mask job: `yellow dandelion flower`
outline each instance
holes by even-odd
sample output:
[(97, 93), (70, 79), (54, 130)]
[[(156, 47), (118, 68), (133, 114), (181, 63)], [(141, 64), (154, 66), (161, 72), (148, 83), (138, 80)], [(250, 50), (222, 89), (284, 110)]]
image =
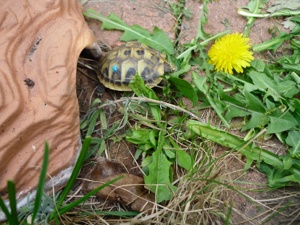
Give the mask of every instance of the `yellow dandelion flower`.
[(230, 34), (224, 36), (216, 41), (215, 43), (208, 52), (208, 55), (210, 59), (210, 63), (215, 66), (217, 71), (223, 71), (233, 75), (233, 69), (238, 73), (242, 73), (244, 68), (250, 66), (250, 63), (248, 63), (254, 59), (252, 53), (248, 50), (251, 46), (249, 43), (249, 38), (245, 38), (242, 34), (236, 33)]

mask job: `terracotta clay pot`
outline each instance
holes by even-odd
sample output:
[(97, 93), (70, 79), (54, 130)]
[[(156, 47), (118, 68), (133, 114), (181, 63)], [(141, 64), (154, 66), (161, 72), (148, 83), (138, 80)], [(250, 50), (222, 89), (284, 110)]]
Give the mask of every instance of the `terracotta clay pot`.
[(85, 47), (96, 48), (94, 36), (84, 20), (82, 13), (81, 5), (75, 0), (13, 0), (9, 1), (0, 0), (0, 189), (1, 197), (5, 199), (7, 195), (6, 185), (8, 180), (14, 181), (16, 185), (18, 202), (19, 206), (23, 205), (28, 194), (33, 197), (38, 182), (43, 155), (45, 140), (50, 144), (50, 159), (48, 171), (48, 180), (46, 190), (51, 190), (53, 185), (57, 188), (62, 187), (69, 177), (81, 147), (78, 102), (76, 95), (76, 75), (77, 61), (80, 53)]

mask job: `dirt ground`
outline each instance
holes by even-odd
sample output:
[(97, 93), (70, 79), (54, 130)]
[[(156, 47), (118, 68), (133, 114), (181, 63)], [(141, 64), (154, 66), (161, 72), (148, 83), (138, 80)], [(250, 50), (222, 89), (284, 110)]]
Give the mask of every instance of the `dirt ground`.
[[(300, 213), (296, 208), (298, 207), (296, 202), (300, 200), (300, 193), (294, 188), (289, 188), (272, 191), (261, 191), (263, 187), (257, 184), (266, 184), (266, 177), (254, 168), (244, 172), (242, 171), (244, 166), (244, 159), (238, 155), (229, 158), (227, 164), (224, 164), (224, 168), (227, 172), (228, 179), (235, 180), (237, 186), (242, 189), (246, 190), (243, 195), (234, 191), (228, 191), (226, 197), (228, 202), (232, 201), (234, 209), (231, 218), (234, 224), (267, 224), (271, 225), (288, 224), (300, 224)], [(188, 43), (195, 37), (202, 8), (202, 1), (185, 0), (185, 6), (192, 14), (191, 18), (184, 17), (180, 28), (177, 27), (177, 21), (169, 7), (168, 1), (156, 0), (145, 1), (141, 0), (132, 1), (130, 0), (112, 0), (110, 1), (89, 1), (84, 7), (85, 10), (91, 8), (106, 16), (111, 13), (115, 13), (125, 22), (130, 25), (137, 24), (151, 31), (156, 26), (165, 31), (168, 36), (172, 39), (178, 38), (180, 43)], [(205, 28), (207, 33), (216, 34), (229, 28), (232, 32), (242, 32), (246, 23), (245, 19), (237, 14), (237, 9), (241, 7), (246, 6), (249, 1), (245, 0), (220, 0), (208, 4), (208, 22)], [(135, 147), (123, 141), (116, 144), (112, 142), (107, 144), (107, 157), (124, 165), (128, 172), (135, 173), (139, 171), (136, 167), (133, 159)], [(82, 115), (89, 109), (91, 100), (97, 97), (97, 87), (99, 83), (88, 78), (79, 72), (77, 80), (77, 89), (80, 107)], [(269, 39), (271, 35), (269, 31), (276, 27), (282, 29), (281, 20), (271, 19), (262, 19), (256, 21), (252, 29), (250, 37), (252, 43), (260, 43), (265, 40)], [(119, 31), (100, 30), (101, 22), (91, 19), (87, 19), (88, 24), (93, 30), (98, 39), (105, 44), (109, 46), (113, 46), (118, 44), (122, 33)], [(118, 99), (122, 94), (110, 90), (106, 90), (101, 99), (103, 102), (108, 99)], [(266, 148), (275, 151), (282, 147), (276, 142), (264, 143)], [(112, 124), (114, 120), (113, 115), (109, 118)], [(225, 149), (218, 149), (222, 152)]]

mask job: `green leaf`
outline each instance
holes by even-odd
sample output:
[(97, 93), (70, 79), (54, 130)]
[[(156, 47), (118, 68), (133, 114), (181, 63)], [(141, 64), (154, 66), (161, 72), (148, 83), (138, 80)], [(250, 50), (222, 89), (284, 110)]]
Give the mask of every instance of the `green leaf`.
[(266, 108), (260, 99), (254, 95), (247, 91), (244, 91), (246, 106), (246, 108), (252, 111), (263, 113), (265, 113), (266, 109)]
[(196, 40), (203, 39), (201, 40), (205, 40), (209, 35), (204, 31), (204, 25), (207, 24), (208, 21), (207, 16), (208, 12), (207, 5), (207, 1), (204, 1), (202, 7), (202, 12), (199, 14), (201, 15), (199, 19), (197, 32), (196, 36)]
[(33, 212), (32, 215), (32, 219), (31, 223), (32, 225), (35, 223), (35, 219), (38, 213), (42, 200), (42, 199), (44, 192), (44, 186), (46, 181), (48, 165), (49, 163), (49, 146), (47, 142), (46, 141), (44, 149), (44, 153), (42, 167), (40, 174), (39, 181), (37, 187), (36, 195), (35, 199)]
[[(137, 96), (142, 97), (147, 97), (156, 100), (158, 100), (158, 98), (154, 91), (150, 88), (148, 87), (144, 84), (144, 80), (142, 78), (139, 74), (136, 74), (133, 78), (129, 85)], [(156, 104), (149, 103), (150, 109), (151, 112), (159, 127), (161, 126), (161, 111), (158, 105)]]
[(161, 127), (161, 112), (160, 108), (156, 105), (152, 104), (150, 104), (150, 109), (153, 116), (158, 126)]
[(265, 63), (261, 60), (254, 60), (250, 62), (251, 66), (257, 70), (259, 72), (263, 72), (266, 66)]
[(287, 71), (292, 71), (296, 73), (300, 74), (300, 65), (298, 64), (282, 63), (282, 68)]
[[(251, 112), (247, 112), (245, 109), (237, 108), (234, 106), (229, 105), (226, 112), (225, 116), (226, 120), (230, 121), (233, 118), (240, 117), (244, 117), (251, 114), (249, 113)], [(249, 129), (251, 128), (246, 128)]]
[(142, 144), (149, 144), (153, 146), (153, 147), (156, 146), (156, 141), (152, 139), (156, 139), (158, 136), (158, 131), (153, 129), (148, 129), (142, 128), (144, 129), (137, 129), (139, 130), (134, 129), (129, 133), (131, 134), (126, 136), (126, 141), (139, 145)]
[(89, 149), (90, 144), (92, 139), (91, 137), (86, 137), (84, 140), (81, 151), (79, 155), (76, 163), (74, 167), (71, 175), (63, 191), (60, 195), (57, 201), (57, 207), (60, 207), (70, 191), (79, 173), (86, 158), (86, 155)]
[(187, 153), (183, 150), (176, 150), (176, 158), (179, 165), (180, 166), (188, 171), (192, 168), (193, 162), (192, 157)]
[[(150, 37), (151, 35), (151, 33), (147, 30), (143, 28), (136, 24), (130, 27), (130, 26), (124, 23), (123, 24), (125, 25), (120, 28), (116, 27), (115, 29), (122, 30), (124, 31), (123, 35), (121, 36), (120, 40), (127, 42), (129, 41), (136, 40), (140, 39), (144, 37)], [(118, 19), (118, 21), (121, 21), (121, 19), (116, 15), (112, 13), (112, 14), (109, 15), (108, 18), (114, 18), (114, 17)], [(103, 23), (102, 28), (103, 29), (108, 29), (107, 23)]]
[[(260, 13), (262, 8), (263, 8), (263, 0), (251, 0), (250, 2), (249, 0), (247, 7), (243, 7), (246, 8), (252, 13)], [(246, 26), (244, 27), (244, 31), (243, 33), (245, 37), (248, 37), (250, 33), (250, 29), (253, 25), (256, 18), (254, 17), (248, 17), (247, 20)]]
[(89, 123), (88, 129), (86, 135), (87, 136), (91, 136), (94, 130), (98, 119), (101, 112), (101, 110), (95, 110), (92, 114), (90, 118)]
[(156, 100), (158, 100), (158, 98), (153, 90), (145, 85), (144, 81), (140, 75), (138, 74), (136, 74), (131, 81), (129, 85), (137, 96), (142, 97), (147, 97)]
[(187, 81), (179, 78), (174, 77), (170, 77), (169, 79), (175, 87), (179, 90), (182, 95), (191, 100), (194, 106), (198, 103), (198, 98), (196, 93), (194, 89), (191, 84)]
[(289, 131), (286, 140), (285, 140), (288, 145), (292, 147), (289, 149), (289, 153), (290, 153), (292, 157), (299, 158), (300, 158), (300, 131), (298, 130), (296, 131)]
[(297, 123), (299, 127), (300, 125), (300, 99), (293, 99), (293, 102), (294, 108), (293, 114), (294, 118), (298, 121)]
[(264, 149), (259, 148), (254, 145), (247, 145), (247, 143), (240, 138), (229, 133), (221, 130), (215, 127), (193, 120), (189, 120), (186, 125), (188, 130), (190, 130), (200, 136), (207, 139), (229, 148), (236, 150), (246, 156), (247, 160), (251, 162), (256, 161), (263, 161), (277, 168), (283, 168), (283, 163), (277, 155)]
[(259, 170), (259, 171), (265, 174), (266, 174), (268, 181), (268, 186), (274, 188), (280, 188), (286, 186), (290, 186), (292, 181), (295, 181), (295, 179), (293, 175), (287, 170), (283, 170), (277, 169), (265, 163), (261, 163), (257, 166)]
[(171, 75), (171, 77), (175, 77), (177, 78), (181, 75), (187, 73), (189, 70), (190, 72), (191, 66), (189, 63), (190, 62), (186, 62), (182, 64), (181, 65), (181, 66), (179, 70), (174, 71)]
[(124, 174), (123, 176), (120, 176), (114, 179), (109, 181), (102, 185), (98, 187), (86, 194), (82, 197), (68, 204), (62, 206), (58, 209), (58, 213), (61, 215), (72, 210), (74, 208), (80, 204), (85, 201), (92, 196), (99, 192), (99, 191), (112, 184), (119, 180), (124, 178)]
[(165, 138), (164, 137), (165, 133), (161, 131), (160, 130), (158, 144), (157, 148), (151, 156), (152, 160), (149, 164), (148, 166), (149, 172), (149, 174), (144, 177), (145, 183), (153, 193), (155, 193), (158, 204), (159, 203), (166, 200), (170, 200), (173, 196), (173, 192), (176, 191), (176, 187), (171, 184), (171, 176), (170, 172), (172, 163), (169, 161), (163, 152), (162, 149), (165, 142)]
[(281, 112), (280, 110), (276, 110), (276, 112), (272, 113), (270, 116), (270, 124), (267, 129), (266, 133), (269, 134), (274, 133), (278, 133), (289, 130), (297, 126), (297, 122), (290, 112), (286, 111), (287, 112)]
[(279, 157), (282, 159), (284, 166), (284, 168), (282, 169), (289, 170), (294, 166), (298, 166), (298, 168), (300, 164), (300, 160), (296, 158), (292, 158), (290, 154), (285, 154), (287, 155), (283, 155)]
[(159, 203), (166, 200), (170, 200), (171, 199), (173, 195), (173, 191), (175, 191), (176, 187), (171, 184), (170, 179), (170, 167), (172, 163), (168, 160), (166, 156), (160, 151), (155, 151), (152, 155), (152, 161), (148, 166), (149, 171), (149, 175), (148, 175), (144, 177), (145, 183), (156, 196), (157, 202)]
[(299, 89), (296, 87), (296, 83), (292, 81), (288, 80), (287, 81), (283, 81), (279, 83), (278, 82), (277, 88), (278, 86), (278, 90), (280, 90), (280, 94), (282, 94), (282, 96), (287, 98), (291, 98), (295, 95), (299, 93)]
[(149, 137), (150, 143), (153, 145), (151, 146), (156, 146), (157, 144), (156, 139), (158, 134), (157, 130), (152, 129), (152, 131), (151, 129), (149, 133)]
[(254, 128), (263, 128), (269, 121), (267, 117), (264, 114), (260, 113), (253, 112), (251, 113), (251, 117), (250, 119), (245, 125), (242, 129), (241, 131), (245, 131)]
[(109, 29), (109, 30), (113, 29), (125, 31), (121, 37), (121, 41), (129, 41), (136, 40), (160, 51), (165, 52), (169, 54), (174, 54), (174, 48), (172, 43), (170, 39), (163, 31), (156, 27), (154, 29), (152, 34), (147, 30), (137, 25), (130, 26), (125, 23), (116, 15), (112, 13), (107, 17), (91, 9), (87, 9), (83, 14), (88, 17), (90, 17), (102, 21), (102, 29)]
[(211, 107), (213, 108), (219, 117), (222, 121), (224, 125), (228, 128), (230, 128), (230, 125), (223, 115), (222, 115), (225, 110), (225, 106), (224, 106), (223, 102), (221, 102), (216, 92), (215, 88), (211, 88), (211, 91), (206, 83), (207, 79), (208, 78), (199, 76), (194, 70), (192, 73), (192, 78), (195, 85), (198, 90), (204, 94)]
[(18, 219), (17, 205), (16, 196), (16, 189), (15, 185), (13, 181), (7, 181), (7, 186), (8, 196), (10, 207), (10, 212), (9, 223), (13, 225), (17, 225), (19, 224)]
[(239, 117), (243, 117), (249, 115), (251, 115), (251, 112), (243, 107), (246, 105), (245, 100), (243, 101), (236, 95), (232, 96), (228, 95), (220, 88), (219, 88), (218, 92), (219, 90), (220, 99), (225, 102), (226, 102), (227, 107), (225, 116), (226, 120), (230, 121), (232, 118)]
[(231, 120), (232, 118), (249, 116), (248, 120), (242, 130), (243, 131), (255, 128), (262, 128), (268, 125), (267, 134), (275, 133), (279, 133), (288, 130), (292, 129), (298, 125), (296, 118), (288, 110), (284, 111), (282, 107), (276, 106), (272, 101), (267, 98), (265, 101), (265, 104), (255, 95), (251, 93), (244, 89), (244, 96), (240, 95), (233, 95), (233, 97), (228, 95), (221, 89), (219, 89), (220, 98), (227, 106), (225, 117), (227, 120)]
[(208, 88), (207, 81), (207, 77), (205, 76), (199, 76), (197, 73), (193, 72), (192, 75), (193, 81), (195, 85), (198, 89), (198, 90), (204, 94), (207, 94), (208, 92), (209, 86)]
[(193, 158), (185, 151), (181, 148), (180, 147), (172, 138), (167, 139), (169, 140), (175, 150), (176, 154), (176, 159), (179, 165), (180, 166), (185, 169), (189, 171), (192, 168), (193, 164)]
[(265, 114), (266, 110), (266, 108), (261, 101), (261, 100), (254, 95), (249, 92), (245, 91), (244, 90), (245, 99), (246, 97), (246, 102), (245, 111), (250, 111), (251, 113), (251, 117), (250, 119), (243, 128), (242, 131), (248, 130), (249, 129), (258, 127), (259, 128), (263, 127), (264, 125), (268, 123), (269, 119)]
[(273, 4), (272, 3), (272, 7), (268, 8), (267, 12), (274, 13), (277, 11), (284, 9), (295, 10), (300, 10), (300, 2), (297, 0), (275, 0)]
[[(2, 198), (0, 198), (0, 208), (6, 217), (7, 220), (10, 221), (11, 221), (11, 216), (9, 211)], [(18, 224), (18, 221), (15, 222), (17, 222), (16, 225)]]
[(173, 150), (169, 150), (168, 148), (164, 148), (164, 152), (163, 150), (164, 154), (168, 157), (168, 159), (172, 160), (175, 159), (176, 155)]
[(265, 91), (266, 94), (265, 97), (271, 96), (273, 97), (275, 101), (279, 101), (279, 100), (281, 97), (280, 92), (274, 80), (273, 80), (267, 76), (263, 73), (258, 72), (254, 71), (250, 71), (249, 74), (249, 78), (250, 76), (255, 86), (259, 89)]
[[(148, 37), (142, 37), (141, 39), (137, 39), (140, 42), (145, 44), (160, 51), (163, 51), (169, 54), (173, 54), (174, 52), (174, 48), (173, 44), (170, 39), (165, 33), (165, 32), (157, 27), (154, 27), (152, 36)], [(126, 39), (125, 38), (125, 33), (123, 33), (121, 40), (124, 36), (124, 41), (130, 41)], [(135, 40), (137, 38), (133, 39), (131, 40)], [(140, 30), (139, 28), (138, 32)]]

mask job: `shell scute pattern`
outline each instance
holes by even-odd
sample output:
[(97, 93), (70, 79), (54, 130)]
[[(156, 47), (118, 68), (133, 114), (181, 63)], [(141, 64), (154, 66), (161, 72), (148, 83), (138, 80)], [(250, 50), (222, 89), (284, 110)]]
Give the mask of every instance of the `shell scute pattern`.
[(129, 42), (122, 46), (116, 48), (108, 52), (106, 56), (101, 59), (99, 65), (99, 72), (98, 77), (101, 83), (106, 87), (114, 90), (123, 91), (131, 91), (129, 84), (130, 82), (138, 72), (144, 80), (147, 85), (152, 88), (158, 84), (162, 80), (161, 76), (166, 72), (172, 72), (172, 66), (165, 60), (166, 56), (163, 54), (146, 46), (146, 45), (135, 42)]

